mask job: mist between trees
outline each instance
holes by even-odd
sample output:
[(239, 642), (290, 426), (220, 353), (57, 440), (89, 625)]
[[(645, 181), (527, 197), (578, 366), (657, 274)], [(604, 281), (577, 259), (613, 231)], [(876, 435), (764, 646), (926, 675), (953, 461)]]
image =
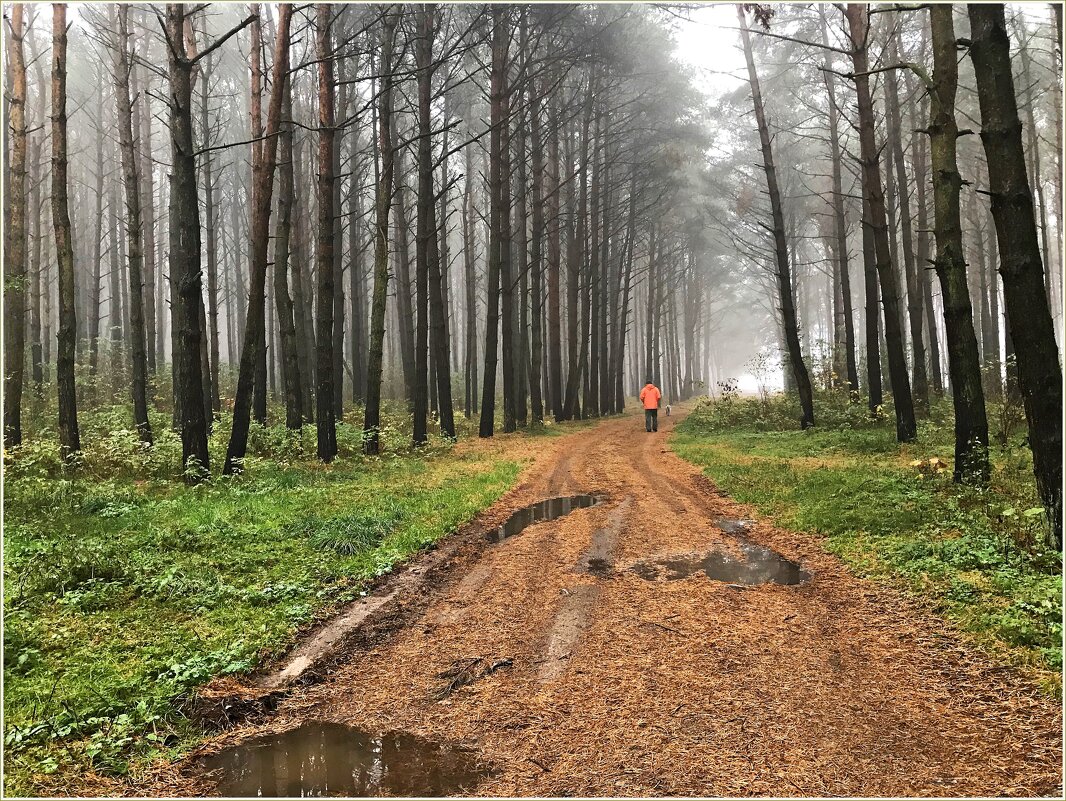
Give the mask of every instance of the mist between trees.
[[(900, 442), (912, 441), (931, 401), (950, 393), (956, 420), (955, 480), (982, 484), (989, 476), (987, 399), (1023, 406), (1039, 494), (1055, 531), (1061, 532), (1062, 167), (1061, 6), (742, 5), (723, 14), (685, 5), (292, 5), (5, 4), (5, 448), (23, 442), (22, 411), (57, 399), (57, 439), (74, 470), (80, 445), (77, 411), (127, 397), (140, 439), (153, 442), (149, 411), (167, 410), (182, 441), (182, 473), (189, 482), (242, 469), (251, 423), (267, 423), (272, 398), (289, 428), (316, 426), (318, 459), (336, 457), (338, 420), (359, 420), (366, 454), (378, 454), (383, 400), (408, 404), (414, 445), (426, 442), (431, 426), (454, 438), (456, 414), (478, 419), (481, 437), (538, 423), (619, 413), (647, 379), (662, 387), (665, 404), (708, 393), (742, 372), (780, 374), (802, 409), (797, 428), (818, 425), (815, 389), (840, 389), (878, 416), (889, 396)], [(678, 56), (672, 39), (694, 24), (730, 29), (738, 50), (714, 79)], [(210, 464), (208, 431), (226, 414), (232, 430), (223, 464)]]

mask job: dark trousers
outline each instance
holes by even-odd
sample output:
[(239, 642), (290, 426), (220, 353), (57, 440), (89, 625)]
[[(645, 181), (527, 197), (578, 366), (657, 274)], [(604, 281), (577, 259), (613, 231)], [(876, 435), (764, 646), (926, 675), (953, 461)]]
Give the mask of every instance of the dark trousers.
[(646, 431), (650, 432), (653, 431), (657, 431), (657, 409), (645, 409), (645, 415)]

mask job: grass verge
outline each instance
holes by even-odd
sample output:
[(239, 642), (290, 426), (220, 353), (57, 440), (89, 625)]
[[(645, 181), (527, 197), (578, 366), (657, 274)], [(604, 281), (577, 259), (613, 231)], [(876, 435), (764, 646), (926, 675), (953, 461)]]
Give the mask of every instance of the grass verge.
[[(1045, 546), (1046, 524), (1036, 499), (1030, 454), (1017, 434), (992, 450), (993, 476), (988, 489), (965, 488), (950, 481), (953, 437), (949, 406), (940, 401), (920, 424), (918, 442), (904, 445), (895, 442), (894, 421), (887, 417), (875, 420), (840, 397), (826, 394), (819, 398), (820, 426), (805, 432), (798, 430), (798, 408), (787, 395), (761, 399), (728, 397), (716, 402), (701, 402), (675, 433), (670, 444), (681, 457), (699, 466), (718, 487), (787, 528), (822, 535), (826, 547), (859, 574), (889, 581), (923, 600), (975, 641), (1006, 661), (1035, 671), (1050, 692), (1061, 693), (1062, 641), (1062, 554)], [(997, 410), (992, 419), (1006, 419)]]

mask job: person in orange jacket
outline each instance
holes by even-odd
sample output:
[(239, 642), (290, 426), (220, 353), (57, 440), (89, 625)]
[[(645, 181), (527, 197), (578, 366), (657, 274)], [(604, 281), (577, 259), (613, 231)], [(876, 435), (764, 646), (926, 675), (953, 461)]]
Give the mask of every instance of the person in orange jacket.
[(645, 423), (647, 432), (657, 431), (657, 412), (662, 396), (660, 391), (649, 378), (646, 384), (642, 389), (639, 396), (645, 411)]

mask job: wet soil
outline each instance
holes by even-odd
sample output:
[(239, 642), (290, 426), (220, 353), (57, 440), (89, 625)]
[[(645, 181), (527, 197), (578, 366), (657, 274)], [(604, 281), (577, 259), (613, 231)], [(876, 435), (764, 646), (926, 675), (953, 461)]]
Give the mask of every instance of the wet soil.
[[(387, 605), (341, 644), (314, 684), (293, 686), (271, 715), (250, 719), (212, 738), (188, 762), (135, 787), (138, 795), (218, 793), (215, 785), (190, 769), (197, 759), (253, 737), (274, 736), (312, 720), (413, 735), (442, 747), (475, 754), (496, 770), (467, 791), (484, 796), (1056, 796), (1061, 789), (1061, 706), (1022, 675), (968, 647), (949, 626), (890, 589), (852, 574), (813, 537), (773, 527), (718, 491), (700, 472), (668, 451), (667, 437), (683, 414), (673, 414), (655, 434), (645, 434), (641, 418), (631, 414), (555, 440), (537, 442), (533, 462), (516, 488), (454, 540), (463, 544), (435, 568), (434, 578)], [(745, 564), (758, 546), (810, 574), (798, 584), (710, 580), (704, 556), (720, 553)], [(533, 526), (494, 545), (484, 537), (532, 502), (579, 494), (603, 495), (606, 501)], [(696, 576), (650, 582), (628, 568), (640, 563), (665, 564), (681, 555), (699, 556)], [(461, 679), (443, 693), (449, 671)]]

